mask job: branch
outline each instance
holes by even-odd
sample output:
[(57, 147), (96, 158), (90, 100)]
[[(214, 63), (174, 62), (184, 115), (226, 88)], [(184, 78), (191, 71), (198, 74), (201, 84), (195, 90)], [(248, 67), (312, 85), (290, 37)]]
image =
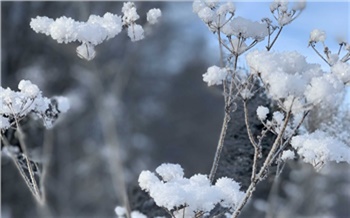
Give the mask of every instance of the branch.
[(269, 44), (266, 48), (267, 48), (267, 51), (271, 51), (270, 50), (276, 41), (280, 34), (284, 26), (281, 26), (276, 36), (272, 42), (270, 46)]
[(275, 140), (269, 153), (264, 163), (257, 176), (251, 183), (249, 186), (243, 199), (236, 209), (232, 217), (233, 218), (237, 218), (239, 214), (240, 214), (242, 209), (250, 198), (252, 194), (252, 193), (255, 189), (257, 183), (263, 178), (265, 173), (267, 169), (271, 164), (272, 162), (272, 158), (278, 146), (279, 142), (282, 138), (287, 126), (289, 120), (291, 116), (291, 110), (293, 103), (294, 102), (292, 102), (288, 111), (282, 128), (280, 132)]
[(255, 179), (257, 166), (257, 162), (259, 155), (259, 149), (258, 145), (255, 141), (251, 132), (251, 131), (248, 118), (248, 114), (247, 101), (245, 100), (243, 100), (244, 112), (245, 118), (245, 122), (248, 135), (250, 141), (254, 148), (254, 156), (252, 170), (251, 181), (253, 182)]

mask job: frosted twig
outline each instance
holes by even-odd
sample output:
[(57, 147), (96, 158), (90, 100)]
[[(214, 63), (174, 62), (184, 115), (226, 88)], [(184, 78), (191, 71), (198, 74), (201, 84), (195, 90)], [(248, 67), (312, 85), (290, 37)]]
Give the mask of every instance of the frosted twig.
[(248, 116), (247, 100), (243, 100), (244, 111), (245, 121), (247, 131), (249, 139), (254, 148), (254, 157), (253, 161), (252, 170), (251, 181), (254, 181), (255, 179), (257, 167), (257, 162), (259, 155), (259, 149), (258, 145), (253, 137), (249, 123)]
[(233, 214), (232, 218), (237, 218), (241, 212), (242, 209), (250, 198), (252, 194), (255, 189), (256, 185), (264, 176), (268, 167), (270, 166), (272, 162), (272, 158), (279, 144), (280, 140), (282, 138), (285, 131), (288, 123), (291, 116), (291, 110), (293, 103), (294, 102), (292, 102), (288, 111), (282, 128), (280, 132), (274, 142), (265, 161), (258, 174), (249, 186), (243, 199), (235, 210)]

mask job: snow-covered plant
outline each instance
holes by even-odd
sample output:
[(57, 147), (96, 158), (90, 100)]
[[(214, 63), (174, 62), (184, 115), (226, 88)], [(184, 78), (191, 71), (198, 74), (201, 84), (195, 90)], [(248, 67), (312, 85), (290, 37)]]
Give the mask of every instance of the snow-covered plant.
[[(303, 55), (296, 52), (285, 52), (279, 53), (270, 51), (284, 28), (291, 23), (299, 16), (306, 6), (305, 0), (292, 4), (284, 0), (276, 0), (271, 3), (270, 10), (276, 23), (268, 18), (263, 18), (261, 22), (251, 21), (245, 18), (235, 16), (236, 7), (231, 3), (224, 3), (217, 1), (194, 0), (193, 10), (198, 16), (217, 37), (220, 50), (220, 66), (211, 66), (203, 76), (203, 81), (210, 86), (222, 84), (225, 103), (225, 115), (215, 157), (209, 179), (213, 184), (228, 125), (232, 115), (234, 101), (242, 100), (244, 109), (246, 129), (250, 141), (254, 149), (251, 183), (243, 199), (236, 208), (232, 217), (237, 217), (249, 198), (257, 183), (263, 179), (268, 168), (276, 162), (280, 165), (284, 161), (298, 157), (304, 161), (312, 164), (317, 169), (330, 161), (341, 162), (349, 162), (349, 156), (343, 153), (350, 154), (350, 145), (346, 145), (344, 141), (323, 131), (309, 132), (304, 122), (309, 114), (316, 110), (336, 110), (342, 104), (346, 87), (350, 82), (350, 67), (347, 62), (350, 58), (350, 46), (344, 39), (339, 42), (340, 48), (337, 53), (332, 53), (326, 45), (326, 32), (317, 29), (312, 31), (310, 35), (309, 44), (316, 52), (330, 67), (328, 72), (322, 69), (321, 65), (308, 63)], [(274, 112), (264, 106), (258, 106), (256, 113), (264, 127), (259, 136), (253, 135), (249, 123), (247, 103), (262, 87), (266, 95), (279, 107)], [(272, 132), (276, 137), (262, 166), (258, 169), (257, 162), (262, 157), (261, 150), (261, 143), (267, 132)], [(244, 73), (238, 69), (238, 59), (257, 44), (265, 41), (267, 37), (266, 50), (256, 50), (245, 55), (249, 71)], [(324, 56), (315, 48), (318, 43), (322, 43)], [(345, 55), (339, 57), (343, 47)], [(291, 149), (286, 150), (289, 145)]]
[[(28, 155), (26, 143), (24, 139), (24, 133), (21, 127), (21, 120), (28, 118), (33, 115), (37, 119), (41, 119), (46, 128), (51, 128), (61, 113), (64, 113), (68, 111), (70, 107), (68, 99), (62, 96), (54, 97), (50, 99), (43, 96), (39, 88), (28, 80), (21, 80), (18, 85), (19, 91), (14, 91), (9, 88), (0, 87), (0, 120), (1, 142), (4, 146), (3, 150), (4, 154), (8, 155), (14, 162), (21, 175), (35, 198), (40, 204), (44, 203), (44, 197), (42, 191), (42, 184), (38, 185), (37, 180), (34, 176), (38, 175), (40, 181), (40, 172), (36, 163), (30, 160)], [(17, 135), (19, 143), (18, 145), (11, 144), (6, 133), (9, 131), (15, 131)]]
[(139, 179), (139, 184), (142, 189), (148, 192), (158, 206), (164, 208), (171, 213), (172, 217), (191, 217), (209, 215), (215, 206), (219, 205), (224, 208), (227, 208), (227, 212), (232, 212), (244, 196), (244, 192), (241, 192), (239, 183), (229, 178), (220, 178), (212, 185), (207, 175), (197, 174), (189, 178), (184, 178), (184, 172), (181, 166), (177, 164), (163, 164), (156, 168), (157, 176), (155, 173), (148, 171), (141, 172)]
[[(140, 17), (137, 12), (135, 4), (131, 2), (128, 2), (123, 4), (122, 11), (123, 15), (121, 16), (107, 12), (102, 17), (97, 15), (90, 15), (86, 22), (75, 21), (74, 19), (63, 16), (54, 20), (45, 16), (38, 16), (30, 21), (30, 27), (37, 33), (42, 33), (50, 36), (59, 43), (69, 43), (77, 41), (81, 43), (81, 45), (77, 47), (76, 51), (78, 56), (89, 61), (93, 59), (96, 56), (95, 47), (106, 40), (113, 38), (121, 32), (123, 28), (127, 28), (127, 33), (132, 42), (142, 40), (144, 37), (144, 31), (142, 26), (136, 23), (136, 22)], [(160, 9), (151, 9), (147, 14), (147, 20), (150, 24), (154, 24), (158, 22), (158, 18), (162, 15)]]
[(14, 91), (9, 88), (4, 89), (3, 87), (0, 87), (0, 106), (1, 104), (0, 111), (1, 119), (0, 128), (2, 132), (10, 128), (17, 128), (19, 121), (28, 116), (33, 115), (38, 118), (42, 120), (45, 127), (47, 128), (51, 128), (58, 117), (60, 113), (64, 113), (68, 111), (69, 107), (69, 102), (67, 98), (60, 96), (49, 99), (49, 98), (42, 96), (42, 93), (39, 88), (28, 80), (21, 80), (18, 85), (19, 91)]

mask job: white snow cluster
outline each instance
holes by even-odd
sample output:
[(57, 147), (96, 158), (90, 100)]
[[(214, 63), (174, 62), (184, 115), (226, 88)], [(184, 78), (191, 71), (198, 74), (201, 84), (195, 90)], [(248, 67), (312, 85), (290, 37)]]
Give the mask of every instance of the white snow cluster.
[(331, 68), (332, 73), (333, 73), (339, 77), (337, 78), (340, 78), (344, 84), (350, 84), (350, 65), (348, 63), (344, 63), (344, 62), (339, 61), (335, 63)]
[[(296, 52), (287, 52), (279, 53), (264, 51), (259, 51), (257, 50), (250, 53), (246, 56), (247, 61), (252, 73), (259, 75), (267, 89), (268, 94), (274, 99), (283, 101), (285, 108), (289, 108), (290, 104), (293, 102), (292, 112), (295, 113), (303, 111), (306, 106), (318, 105), (322, 103), (323, 107), (337, 107), (342, 100), (345, 90), (345, 86), (342, 80), (343, 77), (347, 78), (347, 72), (343, 74), (342, 67), (335, 68), (336, 73), (327, 73), (321, 70), (320, 65), (307, 63), (305, 57)], [(338, 75), (346, 75), (342, 77)]]
[(149, 12), (147, 14), (147, 20), (150, 24), (154, 24), (158, 22), (159, 16), (160, 18), (162, 14), (160, 9), (157, 9), (156, 8), (149, 10)]
[(206, 73), (203, 74), (203, 81), (207, 83), (209, 87), (210, 86), (215, 85), (219, 85), (227, 78), (228, 74), (227, 70), (225, 68), (221, 68), (215, 65), (208, 68)]
[(291, 143), (292, 147), (297, 150), (297, 152), (304, 161), (311, 164), (316, 168), (318, 168), (331, 161), (340, 162), (346, 162), (350, 164), (350, 147), (345, 144), (337, 139), (320, 130), (318, 130), (310, 134), (299, 135), (292, 138)]
[[(122, 8), (123, 16), (116, 15), (108, 12), (102, 17), (95, 15), (90, 15), (88, 20), (84, 22), (75, 21), (74, 19), (63, 16), (55, 20), (44, 16), (43, 17), (39, 16), (31, 19), (30, 26), (36, 33), (42, 33), (50, 36), (59, 43), (68, 43), (76, 41), (80, 42), (81, 44), (77, 49), (78, 56), (87, 60), (92, 60), (95, 56), (95, 46), (102, 43), (104, 41), (113, 38), (121, 32), (124, 26), (128, 28), (128, 35), (132, 41), (138, 41), (144, 38), (144, 31), (141, 25), (135, 23), (139, 16), (137, 13), (134, 3), (126, 2)], [(155, 24), (161, 15), (160, 9), (152, 9), (146, 14), (150, 24)]]
[(277, 20), (280, 26), (284, 26), (290, 23), (298, 16), (296, 12), (299, 11), (299, 14), (306, 6), (306, 0), (301, 0), (296, 2), (295, 1), (293, 6), (291, 7), (290, 8), (288, 0), (274, 0), (270, 5), (270, 11), (273, 13)]
[(251, 38), (258, 41), (262, 41), (268, 34), (268, 30), (267, 25), (266, 23), (254, 22), (250, 20), (246, 19), (242, 17), (236, 17), (223, 26), (222, 31), (225, 35), (230, 36), (235, 35), (233, 36), (245, 38), (243, 39)]
[(183, 170), (179, 164), (161, 164), (156, 170), (157, 174), (162, 178), (160, 180), (155, 173), (148, 171), (142, 171), (138, 179), (141, 189), (147, 191), (158, 206), (171, 210), (186, 206), (182, 209), (179, 209), (174, 213), (175, 217), (183, 217), (183, 212), (186, 217), (193, 217), (195, 213), (201, 211), (205, 213), (208, 213), (218, 204), (232, 211), (237, 204), (242, 200), (244, 193), (240, 191), (240, 185), (232, 179), (224, 177), (217, 180), (215, 185), (211, 185), (207, 175), (197, 174), (189, 178), (185, 178)]
[(293, 151), (289, 150), (284, 150), (286, 151), (283, 151), (281, 158), (283, 161), (291, 160), (295, 158), (295, 153)]
[(258, 106), (257, 110), (256, 110), (258, 118), (263, 121), (264, 120), (266, 120), (267, 116), (268, 112), (269, 114), (269, 109), (266, 107), (262, 106)]
[[(69, 108), (69, 102), (67, 98), (63, 97), (58, 97), (51, 99), (42, 96), (42, 93), (36, 85), (31, 83), (29, 80), (21, 80), (18, 85), (18, 89), (21, 91), (14, 91), (9, 88), (4, 89), (3, 87), (0, 87), (0, 112), (1, 116), (0, 121), (0, 129), (3, 130), (10, 128), (11, 126), (15, 124), (15, 119), (19, 120), (31, 113), (35, 114), (35, 115), (43, 120), (45, 126), (48, 128), (52, 127), (54, 121), (56, 116), (60, 113), (65, 113)], [(51, 104), (55, 100), (55, 105)]]
[(265, 23), (254, 22), (247, 19), (241, 17), (237, 17), (233, 19), (226, 16), (228, 14), (234, 15), (236, 8), (232, 2), (219, 3), (219, 1), (205, 1), (195, 0), (193, 3), (193, 12), (197, 14), (202, 21), (207, 24), (210, 30), (214, 32), (220, 29), (227, 36), (233, 36), (240, 37), (244, 39), (250, 38), (259, 41), (263, 40), (268, 34), (267, 24)]
[(326, 33), (323, 31), (318, 29), (314, 29), (312, 32), (311, 30), (309, 42), (324, 42), (326, 38)]
[[(118, 206), (115, 208), (115, 212), (117, 216), (117, 218), (126, 218), (126, 209), (124, 207)], [(147, 218), (147, 216), (138, 211), (132, 211), (130, 215), (131, 215), (131, 218)]]

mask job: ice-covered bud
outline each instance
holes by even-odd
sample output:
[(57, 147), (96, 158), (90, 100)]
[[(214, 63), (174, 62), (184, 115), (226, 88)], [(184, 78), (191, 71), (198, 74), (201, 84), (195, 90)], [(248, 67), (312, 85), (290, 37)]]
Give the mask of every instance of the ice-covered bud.
[(257, 115), (260, 120), (265, 120), (267, 117), (268, 112), (269, 114), (269, 110), (268, 108), (263, 106), (259, 106), (257, 109)]
[(158, 22), (159, 16), (160, 18), (162, 14), (160, 9), (158, 9), (154, 8), (154, 9), (149, 10), (147, 14), (147, 20), (150, 24), (154, 24)]
[(320, 42), (318, 41), (324, 42), (326, 38), (326, 33), (323, 31), (318, 29), (314, 29), (310, 34), (310, 37), (309, 42)]
[(350, 65), (348, 63), (344, 63), (344, 62), (339, 61), (333, 65), (331, 69), (334, 74), (341, 80), (342, 80), (344, 84), (350, 84)]
[(228, 74), (226, 69), (222, 68), (218, 68), (220, 67), (214, 65), (214, 66), (209, 67), (206, 73), (204, 74), (203, 75), (203, 81), (208, 83), (208, 86), (216, 85), (220, 85), (226, 79), (227, 75)]
[(301, 10), (305, 9), (306, 5), (306, 0), (298, 0), (300, 1), (296, 1), (293, 6), (293, 10)]
[(77, 47), (76, 51), (77, 55), (81, 58), (89, 61), (93, 59), (95, 59), (94, 58), (96, 54), (95, 50), (95, 46), (90, 43), (84, 42), (79, 46)]
[(160, 165), (160, 166), (156, 168), (156, 172), (161, 176), (164, 181), (168, 181), (179, 178), (183, 178), (184, 174), (183, 168), (178, 164), (168, 164), (164, 163)]
[(21, 80), (19, 84), (18, 85), (18, 89), (22, 91), (22, 93), (26, 94), (29, 98), (35, 98), (40, 92), (39, 88), (34, 84), (30, 83), (32, 82), (28, 80)]
[(144, 31), (141, 25), (135, 24), (128, 26), (128, 35), (131, 40), (131, 41), (135, 42), (133, 41), (138, 41), (143, 39), (144, 37)]
[(211, 9), (208, 7), (204, 7), (206, 8), (201, 9), (198, 13), (199, 18), (205, 22), (205, 23), (209, 23), (213, 21), (215, 17), (215, 12)]

